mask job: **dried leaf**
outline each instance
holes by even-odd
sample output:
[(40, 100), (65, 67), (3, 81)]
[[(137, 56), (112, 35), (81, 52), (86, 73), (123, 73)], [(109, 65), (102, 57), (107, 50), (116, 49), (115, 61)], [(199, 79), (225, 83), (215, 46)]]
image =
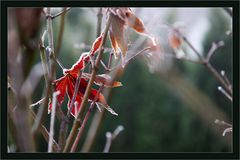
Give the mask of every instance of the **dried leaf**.
[(115, 56), (117, 57), (118, 55), (117, 51), (118, 47), (119, 47), (121, 51), (124, 58), (125, 58), (127, 50), (128, 50), (128, 41), (127, 37), (125, 33), (125, 26), (123, 21), (116, 16), (113, 16), (110, 28), (110, 37), (112, 45), (113, 48), (115, 52)]
[[(104, 85), (105, 87), (109, 87), (113, 88), (114, 87), (118, 87), (122, 86), (122, 83), (117, 81), (113, 81), (111, 77), (109, 75), (105, 74), (100, 74), (102, 75), (96, 75), (94, 82), (95, 84), (100, 86)], [(91, 76), (91, 75), (87, 73), (84, 73), (82, 74), (83, 76), (84, 77), (89, 79)]]
[(169, 36), (169, 41), (172, 48), (175, 49), (179, 48), (181, 46), (182, 42), (182, 41), (179, 36), (178, 36), (173, 33)]
[(113, 16), (110, 28), (110, 38), (112, 46), (115, 52), (115, 58), (119, 57), (118, 56), (118, 47), (121, 51), (122, 65), (124, 67), (127, 61), (126, 60), (126, 55), (128, 48), (128, 40), (127, 36), (125, 32), (125, 28), (126, 26), (130, 27), (139, 33), (143, 33), (149, 37), (150, 39), (151, 37), (146, 33), (145, 28), (143, 22), (137, 17), (134, 14), (131, 10), (130, 8), (111, 8), (107, 9), (113, 14)]
[(140, 33), (141, 33), (145, 32), (145, 28), (143, 22), (138, 18), (134, 15), (132, 11), (128, 11), (127, 13), (126, 11), (126, 15), (127, 19), (126, 22), (128, 26), (132, 28), (136, 31)]

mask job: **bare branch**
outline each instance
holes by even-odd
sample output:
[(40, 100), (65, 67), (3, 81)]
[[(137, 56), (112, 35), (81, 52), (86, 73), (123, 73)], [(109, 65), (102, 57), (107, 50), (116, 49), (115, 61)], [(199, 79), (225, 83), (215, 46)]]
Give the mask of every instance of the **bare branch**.
[[(104, 85), (102, 85), (99, 89), (96, 96), (95, 97), (91, 104), (87, 113), (84, 118), (83, 122), (80, 128), (76, 138), (72, 146), (71, 151), (71, 152), (75, 152), (78, 144), (80, 140), (82, 134), (88, 120), (91, 112), (92, 111), (95, 104), (96, 104), (96, 105), (99, 109), (100, 111), (100, 109), (97, 103), (96, 102), (100, 93), (101, 93), (104, 88)], [(108, 64), (105, 69), (105, 74), (107, 74), (110, 70), (108, 69), (112, 66), (111, 65), (113, 54), (113, 52), (111, 52), (109, 56), (108, 63)]]
[(221, 70), (221, 75), (224, 79), (226, 83), (227, 83), (229, 88), (232, 89), (232, 86), (229, 80), (226, 75), (224, 70)]
[[(185, 42), (194, 52), (199, 58), (200, 60), (204, 65), (214, 76), (222, 85), (229, 93), (231, 96), (232, 94), (232, 89), (229, 88), (228, 85), (222, 77), (211, 64), (212, 63), (208, 63), (210, 62), (202, 56), (189, 41), (186, 37), (179, 32), (179, 34)], [(212, 53), (210, 52), (209, 52), (210, 54)]]
[(232, 97), (220, 86), (218, 86), (218, 90), (224, 95), (231, 101), (232, 101)]
[(52, 152), (53, 139), (54, 135), (54, 129), (55, 115), (56, 111), (57, 97), (60, 93), (60, 91), (56, 91), (58, 92), (54, 92), (52, 98), (53, 96), (52, 101), (52, 109), (50, 123), (50, 133), (48, 145), (48, 152)]
[(99, 37), (101, 33), (102, 17), (103, 17), (102, 10), (102, 8), (99, 8), (97, 15), (97, 37)]
[(109, 132), (106, 132), (106, 143), (104, 149), (103, 153), (104, 152), (105, 153), (109, 152), (112, 142), (119, 134), (120, 132), (124, 130), (124, 127), (121, 125), (119, 125), (115, 130), (113, 133)]
[(82, 71), (80, 70), (79, 69), (78, 76), (76, 82), (76, 83), (73, 96), (72, 100), (70, 104), (70, 106), (67, 113), (67, 116), (69, 119), (70, 115), (70, 114), (72, 110), (74, 104), (77, 94), (77, 93), (79, 89), (81, 76), (82, 75)]
[[(43, 126), (45, 125), (40, 124), (39, 131), (40, 129), (40, 132), (43, 136), (47, 143), (49, 140), (49, 135), (48, 130)], [(53, 138), (52, 143), (53, 141), (53, 145), (52, 148), (53, 146), (53, 151), (58, 151), (59, 147), (59, 146)], [(36, 114), (34, 113), (32, 109), (30, 109), (30, 113), (31, 113), (33, 119), (37, 118), (36, 117)]]
[(94, 67), (92, 71), (91, 77), (88, 83), (87, 88), (86, 90), (81, 104), (79, 113), (76, 120), (75, 119), (74, 124), (71, 131), (69, 136), (67, 140), (66, 147), (65, 145), (64, 152), (65, 152), (69, 150), (74, 138), (76, 135), (78, 129), (80, 125), (80, 121), (79, 120), (83, 118), (84, 111), (86, 107), (87, 101), (88, 103), (88, 98), (90, 94), (91, 89), (96, 75), (98, 68), (100, 64), (100, 60), (101, 60), (104, 49), (104, 46), (106, 41), (107, 35), (110, 25), (112, 15), (110, 14), (104, 31), (103, 38), (102, 42), (100, 46), (101, 46), (99, 50), (97, 59)]
[(72, 7), (69, 7), (60, 12), (50, 17), (53, 19), (68, 12), (71, 8), (72, 10)]
[(224, 46), (224, 42), (222, 41), (221, 41), (217, 43), (213, 42), (211, 47), (207, 55), (206, 59), (209, 63), (211, 57), (216, 50), (221, 47)]
[(60, 20), (60, 29), (59, 30), (57, 43), (56, 47), (56, 51), (55, 54), (57, 58), (58, 56), (60, 51), (62, 40), (64, 29), (65, 16), (66, 10), (68, 8), (64, 7), (63, 9), (63, 13)]
[(30, 107), (33, 107), (43, 103), (45, 99), (45, 97), (36, 102), (30, 105)]

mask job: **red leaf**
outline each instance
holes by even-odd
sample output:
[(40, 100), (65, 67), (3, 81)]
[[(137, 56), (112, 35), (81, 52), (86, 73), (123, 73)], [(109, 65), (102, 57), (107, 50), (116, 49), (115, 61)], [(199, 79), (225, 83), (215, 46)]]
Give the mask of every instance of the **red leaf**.
[[(66, 76), (64, 76), (58, 79), (53, 82), (55, 86), (54, 88), (54, 92), (59, 91), (60, 91), (60, 93), (57, 97), (57, 101), (59, 105), (61, 105), (64, 99), (64, 97), (66, 93), (66, 88), (67, 80)], [(50, 112), (52, 108), (52, 102), (49, 103), (48, 113), (50, 113)]]
[(99, 49), (102, 42), (102, 33), (94, 42), (94, 43), (91, 49), (90, 54), (91, 56), (95, 56), (94, 55), (98, 50)]
[[(102, 42), (102, 35), (96, 39), (94, 43), (90, 52), (91, 53), (83, 53), (80, 57), (79, 59), (71, 68), (64, 71), (64, 76), (54, 81), (54, 91), (60, 91), (60, 93), (57, 97), (57, 98), (59, 105), (61, 105), (64, 99), (65, 94), (67, 93), (69, 99), (68, 104), (68, 108), (69, 110), (71, 106), (70, 106), (73, 99), (76, 82), (78, 75), (79, 70), (82, 70), (85, 66), (90, 60), (90, 56), (94, 56), (97, 51), (100, 47)], [(84, 96), (88, 84), (87, 79), (89, 78), (85, 76), (85, 77), (80, 79), (80, 84), (75, 98), (73, 107), (72, 108), (70, 113), (75, 117), (76, 117), (78, 112), (79, 112), (83, 96)], [(90, 93), (89, 100), (92, 101), (96, 100), (97, 103), (100, 103), (106, 107), (112, 114), (116, 114), (117, 115), (108, 105), (106, 101), (104, 96), (96, 90), (92, 89)], [(100, 83), (105, 84), (112, 87), (120, 86), (119, 82), (115, 82), (110, 84), (109, 79), (103, 76), (97, 76), (97, 78), (96, 82)], [(51, 111), (52, 105), (50, 102), (49, 107), (49, 112)]]
[(91, 49), (90, 53), (88, 52), (86, 52), (82, 53), (82, 54), (79, 59), (75, 64), (73, 64), (71, 68), (65, 71), (66, 75), (67, 73), (71, 73), (72, 76), (77, 76), (79, 70), (81, 70), (85, 68), (86, 64), (90, 61), (90, 57), (88, 56), (94, 56), (95, 54), (98, 50), (99, 49), (102, 42), (102, 35), (100, 35), (94, 42)]
[[(80, 109), (80, 107), (82, 100), (82, 95), (77, 92), (77, 97), (76, 95), (75, 100), (74, 102), (70, 113), (76, 118), (76, 116)], [(74, 93), (75, 87), (74, 79), (72, 79), (71, 83), (68, 84), (68, 88), (67, 93), (69, 98), (68, 105), (68, 110), (70, 109), (71, 101), (72, 103)], [(71, 79), (69, 76), (69, 80)]]

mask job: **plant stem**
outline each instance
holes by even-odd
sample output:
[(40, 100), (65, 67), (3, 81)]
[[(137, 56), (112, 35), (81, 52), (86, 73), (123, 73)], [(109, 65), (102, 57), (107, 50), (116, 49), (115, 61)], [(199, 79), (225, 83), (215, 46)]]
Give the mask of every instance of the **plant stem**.
[(119, 134), (124, 128), (122, 127), (124, 126), (119, 125), (115, 130), (113, 133), (109, 132), (106, 133), (106, 140), (107, 138), (106, 143), (104, 149), (103, 153), (104, 152), (105, 153), (109, 152), (112, 142)]
[(43, 42), (41, 42), (40, 47), (40, 55), (43, 69), (45, 82), (46, 87), (47, 89), (48, 79), (48, 68), (46, 60), (46, 56), (45, 49), (43, 46)]
[(97, 15), (97, 37), (99, 37), (101, 33), (101, 27), (103, 14), (102, 13), (102, 8), (99, 8)]
[[(93, 118), (93, 120), (86, 137), (85, 141), (81, 150), (81, 152), (89, 152), (92, 147), (94, 143), (98, 132), (101, 127), (101, 125), (103, 121), (106, 111), (107, 110), (102, 110), (102, 112), (96, 112)], [(111, 66), (113, 54), (113, 52), (111, 52), (109, 58), (106, 72), (104, 73), (106, 74), (110, 71), (109, 69)], [(105, 95), (107, 102), (108, 100), (108, 103), (112, 96), (112, 90), (107, 90), (104, 95)], [(111, 79), (115, 79), (117, 76), (118, 71), (115, 71), (113, 75), (114, 78)], [(121, 69), (121, 68), (122, 67), (118, 68)]]
[[(102, 91), (104, 89), (104, 85), (103, 85), (99, 88), (98, 92), (90, 106), (88, 111), (87, 114), (86, 114), (82, 124), (80, 128), (76, 138), (71, 149), (71, 152), (75, 152), (76, 149), (79, 142), (84, 129), (89, 118), (91, 111), (92, 111), (95, 104), (97, 100), (98, 96)], [(108, 65), (105, 71), (105, 73), (106, 75), (109, 71), (109, 69), (111, 65), (113, 53), (112, 51), (109, 56)]]
[(205, 59), (195, 48), (189, 41), (187, 38), (180, 33), (179, 33), (182, 37), (182, 38), (186, 43), (196, 54), (198, 56), (200, 60), (209, 71), (209, 72), (213, 74), (213, 75), (222, 85), (229, 93), (232, 97), (232, 92), (231, 87), (230, 89), (228, 85), (221, 76), (216, 70), (210, 63), (209, 60)]
[[(49, 135), (48, 131), (45, 127), (44, 125), (40, 124), (39, 130), (40, 132), (43, 136), (47, 143), (49, 140)], [(59, 146), (53, 138), (52, 142), (53, 140), (53, 143), (52, 147), (54, 148), (52, 148), (54, 152), (58, 151), (59, 147)], [(34, 113), (32, 109), (30, 109), (30, 113), (31, 113), (33, 119), (37, 118), (36, 117), (36, 114)]]
[(73, 8), (71, 7), (69, 7), (60, 12), (52, 16), (51, 15), (51, 19), (53, 19), (61, 15), (63, 15), (71, 9)]
[(74, 92), (72, 100), (70, 104), (70, 106), (67, 113), (67, 117), (70, 118), (70, 114), (74, 104), (77, 94), (79, 89), (80, 83), (82, 72), (83, 71), (79, 70), (78, 75), (76, 82), (75, 89), (74, 87)]
[(54, 60), (53, 60), (55, 56), (54, 55), (54, 50), (53, 37), (52, 24), (51, 13), (51, 9), (49, 8), (47, 8), (47, 26), (48, 40), (48, 44), (51, 50), (50, 56), (51, 60), (50, 59), (51, 64), (50, 73), (48, 76), (47, 84), (46, 97), (43, 104), (40, 107), (38, 111), (37, 116), (35, 120), (35, 122), (32, 128), (32, 131), (35, 136), (36, 134), (36, 133), (38, 130), (40, 125), (47, 115), (47, 110), (49, 99), (50, 98), (51, 100), (52, 94), (52, 84), (51, 84), (53, 79), (55, 75), (55, 65)]
[[(90, 114), (93, 109), (95, 102), (92, 102), (91, 105), (88, 110), (85, 116), (82, 124), (79, 130), (76, 138), (71, 148), (71, 151), (69, 152), (75, 152), (76, 149), (79, 142), (84, 129), (89, 118)], [(96, 100), (97, 95), (95, 98)], [(100, 91), (99, 89), (99, 91), (98, 94)]]
[(80, 126), (80, 121), (83, 117), (84, 112), (86, 107), (87, 101), (88, 103), (88, 98), (90, 94), (95, 77), (99, 67), (101, 58), (104, 50), (104, 46), (106, 41), (108, 31), (110, 26), (111, 20), (112, 15), (110, 14), (109, 13), (109, 17), (104, 31), (103, 38), (100, 49), (99, 50), (97, 59), (94, 67), (92, 71), (91, 77), (88, 83), (87, 89), (86, 90), (81, 104), (79, 114), (78, 112), (77, 118), (74, 122), (72, 129), (67, 140), (67, 141), (66, 145), (64, 149), (64, 152), (67, 152), (70, 148), (70, 147), (73, 142), (73, 140), (77, 133), (77, 131)]
[(53, 139), (54, 135), (54, 129), (55, 115), (56, 111), (57, 97), (60, 93), (58, 90), (57, 92), (55, 92), (53, 93), (52, 106), (52, 110), (50, 122), (50, 133), (48, 145), (48, 152), (52, 152)]
[(57, 43), (55, 55), (57, 56), (55, 57), (58, 57), (61, 46), (62, 40), (64, 29), (65, 15), (66, 11), (66, 7), (63, 8), (63, 13), (60, 20), (60, 29), (59, 30)]

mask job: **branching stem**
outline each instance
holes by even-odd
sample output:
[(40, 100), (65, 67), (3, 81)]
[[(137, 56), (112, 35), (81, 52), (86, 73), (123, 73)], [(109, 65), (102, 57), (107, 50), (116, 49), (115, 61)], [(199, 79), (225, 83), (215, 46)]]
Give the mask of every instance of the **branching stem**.
[(100, 60), (101, 60), (104, 49), (104, 47), (106, 40), (108, 31), (110, 26), (111, 20), (112, 15), (110, 13), (109, 16), (103, 35), (103, 39), (101, 44), (100, 47), (97, 58), (94, 68), (93, 67), (91, 77), (88, 83), (87, 88), (84, 95), (82, 102), (80, 106), (80, 110), (76, 119), (74, 122), (72, 129), (67, 140), (66, 145), (64, 149), (64, 152), (67, 152), (70, 148), (77, 133), (78, 129), (79, 128), (81, 124), (80, 125), (80, 120), (83, 119), (84, 112), (86, 107), (92, 86), (97, 72), (100, 64)]

